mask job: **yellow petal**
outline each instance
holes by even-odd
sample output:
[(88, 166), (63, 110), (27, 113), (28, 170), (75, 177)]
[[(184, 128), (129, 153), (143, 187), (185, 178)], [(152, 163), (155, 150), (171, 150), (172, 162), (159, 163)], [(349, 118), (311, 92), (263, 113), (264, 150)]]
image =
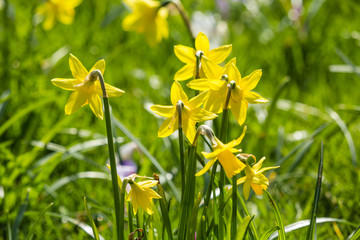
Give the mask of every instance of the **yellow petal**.
[(205, 100), (204, 109), (205, 109), (214, 113), (221, 113), (223, 110), (226, 98), (226, 94), (227, 90), (226, 86), (219, 88), (219, 91), (215, 92), (216, 91), (210, 91), (209, 95), (206, 101)]
[(262, 195), (263, 193), (263, 189), (267, 190), (266, 189), (266, 187), (254, 184), (253, 182), (251, 185), (251, 186), (253, 189), (256, 195)]
[(215, 158), (209, 161), (208, 162), (204, 167), (204, 168), (195, 174), (195, 176), (200, 176), (202, 175), (209, 170), (212, 165), (216, 162), (217, 158)]
[(214, 119), (218, 116), (217, 115), (211, 112), (205, 110), (201, 108), (196, 108), (190, 111), (190, 117), (193, 121), (198, 122), (200, 122)]
[(201, 106), (207, 97), (208, 92), (205, 91), (190, 99), (186, 105), (191, 109), (198, 108)]
[(70, 53), (69, 63), (72, 74), (75, 78), (79, 80), (84, 81), (84, 80), (88, 74), (88, 72), (80, 61), (75, 56)]
[(207, 37), (204, 33), (200, 32), (197, 36), (195, 40), (195, 43), (196, 51), (200, 51), (199, 50), (203, 51), (205, 56), (208, 55), (209, 49), (209, 41)]
[(267, 167), (263, 168), (258, 171), (257, 172), (257, 173), (261, 173), (268, 170), (275, 169), (279, 168), (281, 166), (275, 166), (273, 167)]
[(235, 141), (233, 147), (239, 145), (242, 141), (245, 135), (247, 128), (248, 127), (244, 126), (242, 133)]
[[(112, 85), (105, 83), (105, 87), (108, 97), (118, 97), (125, 93), (124, 91), (118, 88), (112, 86)], [(103, 96), (103, 94), (100, 82), (98, 81), (96, 81), (95, 84), (95, 91), (99, 96)]]
[(203, 56), (201, 60), (201, 66), (207, 78), (212, 79), (221, 79), (222, 76), (224, 72), (224, 69), (220, 66), (216, 64), (217, 63), (213, 61), (205, 56)]
[(149, 108), (153, 111), (153, 112), (163, 117), (170, 118), (175, 114), (176, 108), (173, 106), (154, 105)]
[(190, 81), (187, 85), (188, 87), (192, 89), (201, 91), (212, 90), (216, 91), (220, 89), (224, 83), (225, 85), (226, 83), (227, 82), (216, 79), (210, 79), (205, 78), (201, 79), (198, 79)]
[(122, 24), (122, 28), (126, 31), (135, 31), (141, 33), (145, 30), (143, 29), (145, 28), (141, 27), (141, 15), (140, 15), (136, 13), (131, 13), (123, 19)]
[(232, 45), (226, 45), (210, 50), (208, 57), (212, 60), (217, 64), (219, 64), (223, 62), (228, 56), (230, 53), (232, 49)]
[(227, 150), (218, 155), (218, 159), (224, 170), (228, 178), (230, 178), (236, 174), (241, 172), (245, 167), (246, 165), (243, 163), (238, 159), (228, 150)]
[(99, 96), (100, 95), (93, 93), (95, 94), (91, 94), (88, 98), (89, 103), (90, 107), (97, 118), (98, 117), (99, 119), (103, 119), (103, 112), (101, 100)]
[(100, 59), (102, 60), (97, 61), (93, 66), (89, 72), (89, 73), (93, 71), (94, 70), (100, 70), (101, 73), (104, 74), (105, 68), (105, 61), (104, 59)]
[(195, 70), (196, 72), (195, 65), (196, 64), (186, 64), (186, 65), (181, 68), (181, 69), (177, 71), (174, 77), (174, 80), (179, 81), (181, 81), (186, 80), (195, 76)]
[(174, 106), (176, 105), (179, 100), (180, 100), (186, 105), (188, 103), (188, 99), (187, 96), (183, 90), (179, 82), (178, 81), (174, 81), (171, 88), (171, 101)]
[(262, 70), (260, 69), (253, 71), (251, 74), (245, 77), (240, 81), (240, 85), (243, 90), (245, 91), (249, 91), (255, 88), (259, 81), (262, 75)]
[(61, 13), (60, 11), (57, 16), (58, 20), (64, 24), (66, 24), (68, 25), (72, 23), (74, 18), (75, 12), (76, 11), (72, 8), (68, 9), (61, 9)]
[(181, 45), (175, 45), (174, 48), (175, 55), (176, 55), (178, 59), (184, 63), (189, 64), (187, 63), (195, 65), (196, 63), (196, 58), (195, 53), (196, 55), (196, 50), (193, 48)]
[(47, 14), (45, 21), (43, 22), (43, 26), (44, 30), (48, 31), (48, 30), (52, 29), (55, 23), (56, 17), (54, 12), (52, 11), (48, 11)]
[(166, 137), (170, 135), (178, 129), (178, 118), (176, 117), (174, 118), (169, 118), (164, 121), (160, 127), (158, 133), (158, 137)]
[(183, 131), (188, 140), (192, 143), (193, 143), (196, 133), (195, 122), (190, 119), (183, 119), (183, 123), (182, 121), (183, 127)]
[(243, 187), (243, 191), (244, 197), (247, 201), (248, 200), (250, 192), (251, 183), (251, 179), (250, 181), (248, 180), (247, 179), (244, 183)]
[(262, 97), (262, 96), (255, 92), (249, 91), (244, 94), (244, 97), (248, 103), (256, 104), (261, 103), (267, 103), (268, 101), (268, 100)]
[(254, 171), (258, 171), (261, 167), (266, 158), (264, 157), (262, 158), (255, 164), (254, 165), (252, 168)]
[(231, 101), (231, 110), (233, 114), (234, 115), (236, 120), (239, 124), (240, 125), (242, 125), (245, 121), (247, 113), (248, 103), (244, 101), (235, 102)]
[(253, 178), (252, 182), (258, 185), (268, 186), (269, 184), (269, 182), (267, 178), (262, 174), (257, 173)]
[(77, 79), (69, 79), (56, 78), (51, 80), (51, 82), (56, 86), (66, 90), (75, 90), (78, 88), (74, 87), (74, 86), (82, 83), (83, 82)]
[(87, 103), (87, 95), (80, 91), (76, 91), (72, 93), (71, 93), (70, 97), (67, 102), (65, 106), (65, 114), (71, 114), (78, 110), (79, 108)]
[(237, 185), (244, 183), (246, 179), (246, 176), (242, 177), (241, 178), (237, 180)]
[(231, 63), (227, 69), (227, 72), (229, 81), (230, 81), (234, 80), (238, 85), (238, 83), (241, 79), (241, 75), (238, 69), (235, 64)]

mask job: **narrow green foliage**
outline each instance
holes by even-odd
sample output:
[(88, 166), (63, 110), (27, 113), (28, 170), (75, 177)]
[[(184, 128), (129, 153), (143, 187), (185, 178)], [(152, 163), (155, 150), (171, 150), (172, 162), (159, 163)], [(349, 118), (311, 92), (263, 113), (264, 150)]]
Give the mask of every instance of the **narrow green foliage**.
[(189, 219), (187, 228), (188, 230), (187, 238), (185, 239), (195, 239), (195, 235), (197, 224), (197, 219), (199, 207), (201, 200), (201, 195), (199, 192), (195, 203), (193, 207), (190, 215), (190, 219)]
[(16, 240), (17, 238), (21, 223), (23, 219), (24, 215), (25, 212), (28, 206), (29, 196), (29, 191), (31, 190), (28, 190), (26, 197), (24, 201), (21, 205), (16, 217), (15, 221), (12, 227), (11, 234), (13, 240)]
[(321, 142), (320, 156), (320, 160), (319, 164), (317, 180), (313, 205), (312, 212), (311, 220), (307, 235), (307, 239), (309, 240), (314, 239), (315, 236), (316, 238), (316, 216), (318, 205), (320, 199), (321, 187), (322, 176), (323, 166), (323, 142)]
[(276, 222), (276, 223), (279, 228), (278, 232), (279, 240), (285, 240), (285, 230), (281, 215), (279, 210), (275, 202), (269, 193), (265, 190), (264, 189), (264, 193), (265, 193), (272, 208), (275, 216)]
[(93, 238), (97, 240), (99, 240), (99, 234), (96, 226), (93, 219), (90, 211), (88, 207), (86, 197), (84, 197), (84, 204), (86, 213), (90, 222), (90, 226), (92, 227), (93, 233)]
[(255, 216), (254, 214), (252, 217), (248, 216), (244, 217), (237, 231), (236, 239), (235, 237), (233, 237), (230, 239), (242, 240), (240, 239), (245, 239), (246, 233), (249, 227), (250, 223), (253, 219)]
[(171, 221), (170, 219), (166, 201), (166, 197), (162, 186), (159, 181), (159, 183), (157, 185), (158, 194), (162, 197), (159, 201), (161, 211), (162, 215), (164, 228), (166, 229), (168, 235), (168, 239), (172, 240), (173, 239), (172, 234)]
[(178, 133), (179, 143), (180, 161), (181, 180), (181, 194), (182, 198), (184, 196), (185, 182), (185, 165), (184, 148), (184, 139), (183, 134), (182, 127), (180, 128), (179, 126)]
[(128, 221), (129, 231), (130, 233), (133, 232), (133, 215), (131, 210), (132, 208), (130, 200), (127, 205), (128, 207)]
[[(235, 238), (237, 234), (236, 235), (237, 227), (237, 220), (236, 222), (237, 214), (237, 182), (236, 184), (237, 179), (237, 175), (234, 175), (232, 179), (232, 208), (231, 225), (231, 239), (235, 239)], [(238, 238), (236, 238), (236, 239), (240, 239)]]
[(360, 239), (360, 225), (348, 238), (348, 240), (355, 240)]
[(36, 220), (32, 225), (30, 228), (30, 229), (25, 239), (27, 240), (32, 238), (33, 234), (34, 234), (35, 228), (40, 222), (44, 220), (44, 216), (47, 211), (53, 206), (53, 203), (51, 203), (44, 209), (43, 209), (39, 215), (39, 216)]
[(279, 231), (281, 229), (277, 226), (276, 226), (274, 227), (273, 227), (269, 229), (264, 233), (260, 239), (261, 240), (265, 240), (269, 239), (269, 238), (275, 231)]

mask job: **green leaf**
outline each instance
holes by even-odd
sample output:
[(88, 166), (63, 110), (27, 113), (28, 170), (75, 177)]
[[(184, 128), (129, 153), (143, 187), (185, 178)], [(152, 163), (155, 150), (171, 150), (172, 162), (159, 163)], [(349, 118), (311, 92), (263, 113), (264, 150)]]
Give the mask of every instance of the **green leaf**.
[(254, 214), (252, 217), (248, 216), (245, 217), (241, 223), (237, 231), (237, 235), (236, 238), (237, 240), (244, 239), (248, 228), (249, 228), (250, 223), (253, 219), (255, 216)]
[(348, 240), (355, 240), (360, 239), (360, 226), (352, 233), (351, 233), (347, 239)]
[(284, 240), (286, 239), (285, 235), (285, 231), (281, 215), (277, 206), (275, 202), (269, 193), (265, 190), (264, 191), (265, 193), (268, 198), (270, 204), (274, 212), (277, 226), (279, 227), (278, 234), (280, 240)]
[(44, 220), (44, 216), (47, 211), (53, 206), (53, 203), (51, 203), (44, 209), (43, 209), (39, 215), (39, 216), (33, 224), (30, 229), (29, 232), (26, 237), (26, 240), (31, 239), (32, 236), (35, 230), (35, 228), (40, 222)]
[(19, 211), (17, 215), (14, 223), (12, 227), (11, 236), (12, 234), (12, 239), (15, 240), (17, 239), (17, 237), (19, 230), (21, 222), (24, 216), (24, 214), (27, 208), (28, 204), (29, 196), (29, 191), (31, 190), (28, 190), (26, 197), (24, 201), (21, 205)]
[(84, 204), (87, 215), (91, 224), (91, 225), (93, 232), (93, 238), (96, 238), (94, 239), (99, 240), (99, 234), (96, 226), (93, 219), (90, 211), (87, 204), (86, 197), (84, 197)]
[(269, 238), (274, 232), (279, 230), (280, 228), (278, 226), (274, 226), (276, 227), (271, 228), (265, 232), (261, 238), (259, 239), (261, 240), (265, 240), (269, 239)]

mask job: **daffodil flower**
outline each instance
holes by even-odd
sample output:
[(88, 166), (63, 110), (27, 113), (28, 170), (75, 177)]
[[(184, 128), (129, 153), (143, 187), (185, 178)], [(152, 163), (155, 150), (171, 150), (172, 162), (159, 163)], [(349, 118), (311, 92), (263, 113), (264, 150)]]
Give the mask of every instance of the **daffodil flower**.
[(243, 124), (246, 118), (248, 105), (250, 103), (252, 104), (265, 103), (269, 101), (257, 93), (252, 91), (256, 86), (262, 75), (262, 70), (256, 70), (246, 77), (242, 78), (240, 72), (236, 66), (236, 62), (233, 58), (224, 68), (219, 66), (208, 58), (203, 57), (202, 62), (202, 67), (208, 79), (197, 79), (189, 82), (188, 87), (196, 90), (205, 91), (209, 90), (208, 98), (205, 101), (204, 108), (215, 113), (219, 113), (223, 111), (224, 106), (227, 93), (227, 84), (232, 83), (234, 84), (231, 94), (231, 98), (229, 102), (229, 106), (237, 121), (241, 126)]
[[(174, 48), (175, 54), (179, 60), (186, 64), (186, 65), (176, 72), (174, 79), (178, 81), (186, 80), (192, 77), (196, 78), (195, 77), (196, 73), (196, 66), (197, 62), (196, 58), (196, 54), (199, 50), (204, 54), (201, 56), (205, 56), (212, 60), (214, 63), (218, 64), (224, 61), (230, 53), (232, 49), (232, 45), (226, 45), (210, 50), (209, 41), (207, 37), (204, 33), (200, 32), (197, 36), (195, 40), (195, 49), (193, 48), (181, 45), (176, 45)], [(200, 67), (200, 77), (205, 77)]]
[[(89, 105), (93, 112), (98, 118), (103, 119), (103, 111), (100, 96), (103, 96), (102, 89), (99, 81), (90, 81), (89, 74), (94, 70), (99, 70), (103, 75), (105, 68), (105, 60), (103, 59), (96, 62), (88, 73), (86, 69), (78, 59), (74, 55), (70, 54), (69, 63), (72, 74), (75, 79), (70, 79), (56, 78), (51, 80), (54, 85), (63, 89), (73, 91), (65, 106), (65, 114), (71, 114), (78, 110), (82, 106), (89, 104)], [(122, 95), (124, 91), (105, 83), (105, 87), (107, 92), (108, 97), (117, 97)]]
[[(244, 183), (243, 189), (243, 193), (246, 200), (249, 198), (250, 191), (250, 187), (254, 190), (255, 194), (259, 195), (263, 195), (263, 190), (266, 190), (269, 185), (269, 181), (268, 180), (262, 173), (268, 170), (277, 168), (280, 166), (261, 168), (262, 164), (265, 159), (265, 157), (263, 157), (259, 162), (255, 164), (251, 168), (246, 162), (245, 172), (245, 176), (237, 180), (237, 184), (241, 184)], [(254, 156), (251, 157), (255, 158)]]
[(131, 202), (133, 207), (133, 211), (135, 215), (137, 212), (138, 207), (141, 207), (144, 211), (150, 215), (154, 212), (153, 211), (151, 207), (152, 199), (159, 199), (162, 197), (152, 189), (150, 188), (155, 186), (158, 182), (159, 181), (151, 180), (146, 180), (148, 181), (144, 181), (137, 183), (134, 181), (129, 181), (131, 188), (126, 200)]
[(230, 178), (236, 174), (241, 172), (245, 167), (246, 165), (239, 160), (233, 153), (241, 151), (241, 150), (233, 148), (240, 144), (244, 136), (246, 131), (246, 126), (244, 129), (240, 137), (224, 145), (218, 138), (214, 137), (214, 145), (213, 147), (214, 151), (210, 153), (202, 152), (203, 156), (211, 160), (205, 165), (203, 169), (196, 173), (196, 176), (200, 176), (207, 172), (214, 163), (218, 160), (223, 168), (228, 178)]
[(171, 88), (171, 100), (172, 106), (153, 105), (150, 109), (155, 113), (163, 117), (167, 118), (160, 127), (158, 133), (158, 137), (166, 137), (170, 135), (178, 129), (178, 112), (176, 106), (180, 100), (183, 104), (182, 111), (182, 119), (183, 129), (184, 133), (190, 142), (194, 140), (196, 133), (195, 123), (199, 122), (213, 119), (217, 117), (217, 115), (213, 113), (200, 108), (208, 92), (204, 92), (189, 100), (186, 94), (183, 90), (179, 82), (174, 81)]
[(160, 42), (164, 39), (168, 38), (169, 33), (167, 19), (168, 13), (168, 9), (164, 7), (161, 7), (161, 3), (159, 1), (145, 0), (124, 0), (125, 4), (129, 6), (132, 10), (132, 13), (125, 17), (122, 23), (122, 26), (125, 31), (134, 31), (145, 35), (148, 42), (150, 46), (154, 46), (155, 44)]
[(53, 28), (54, 25), (56, 20), (60, 21), (64, 24), (71, 24), (73, 21), (75, 13), (75, 7), (76, 7), (83, 1), (81, 0), (49, 0), (37, 8), (36, 13), (45, 17), (45, 19), (43, 23), (43, 27), (45, 30), (49, 30)]

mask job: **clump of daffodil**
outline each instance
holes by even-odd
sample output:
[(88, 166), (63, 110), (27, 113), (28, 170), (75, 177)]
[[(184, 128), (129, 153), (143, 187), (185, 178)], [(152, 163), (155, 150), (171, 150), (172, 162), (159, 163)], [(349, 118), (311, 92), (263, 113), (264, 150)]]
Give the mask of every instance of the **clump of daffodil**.
[[(201, 52), (201, 56), (205, 56), (210, 59), (217, 64), (222, 63), (227, 57), (230, 53), (232, 49), (232, 45), (226, 45), (210, 50), (209, 41), (207, 37), (204, 33), (200, 32), (197, 36), (195, 40), (195, 49), (193, 48), (181, 45), (176, 45), (174, 48), (175, 54), (179, 60), (186, 64), (186, 65), (176, 72), (174, 79), (178, 81), (186, 80), (192, 77), (196, 76), (197, 63), (197, 59), (196, 54)], [(200, 76), (205, 77), (202, 71), (202, 67), (200, 67)]]
[(239, 152), (241, 150), (234, 148), (236, 146), (240, 144), (244, 136), (246, 131), (246, 126), (244, 129), (240, 137), (226, 144), (224, 144), (218, 139), (214, 135), (212, 140), (213, 146), (214, 151), (210, 153), (202, 152), (203, 156), (211, 160), (205, 165), (203, 169), (196, 173), (196, 176), (200, 176), (210, 169), (210, 168), (218, 159), (228, 178), (230, 178), (236, 174), (241, 172), (245, 167), (246, 165), (237, 158), (233, 153)]
[(168, 9), (162, 6), (159, 1), (147, 0), (124, 0), (125, 4), (129, 6), (132, 10), (132, 13), (125, 17), (122, 23), (122, 26), (125, 31), (134, 31), (145, 35), (148, 43), (152, 46), (160, 42), (164, 39), (168, 38), (169, 33), (167, 20), (168, 14)]
[(268, 102), (268, 100), (264, 98), (257, 93), (252, 91), (256, 86), (262, 75), (262, 70), (256, 70), (246, 77), (242, 78), (240, 73), (236, 65), (236, 60), (232, 59), (225, 67), (221, 67), (208, 58), (204, 57), (203, 56), (202, 67), (208, 79), (197, 79), (189, 82), (188, 87), (196, 90), (205, 91), (210, 91), (204, 104), (204, 108), (215, 113), (219, 113), (222, 112), (225, 105), (225, 101), (227, 94), (227, 85), (232, 83), (231, 97), (228, 105), (234, 115), (237, 122), (241, 125), (243, 124), (246, 118), (248, 105), (250, 103), (255, 104)]
[(154, 180), (148, 180), (139, 182), (135, 182), (135, 178), (138, 177), (136, 174), (128, 177), (129, 178), (128, 183), (130, 184), (131, 188), (131, 189), (126, 199), (126, 200), (131, 202), (133, 207), (133, 211), (135, 215), (137, 212), (138, 207), (141, 207), (144, 211), (150, 215), (153, 213), (152, 206), (151, 208), (152, 199), (159, 199), (162, 197), (152, 189), (151, 188), (158, 184), (158, 181)]
[(217, 115), (213, 113), (200, 108), (208, 92), (204, 92), (189, 100), (186, 94), (183, 90), (179, 82), (174, 81), (171, 88), (171, 102), (174, 106), (153, 105), (150, 109), (155, 113), (163, 117), (167, 118), (160, 127), (158, 133), (158, 137), (166, 137), (170, 135), (178, 129), (178, 116), (177, 105), (181, 100), (182, 106), (182, 111), (181, 109), (182, 119), (182, 126), (184, 133), (190, 142), (193, 142), (196, 134), (196, 130), (195, 126), (196, 122), (199, 122), (213, 119), (217, 117)]
[(37, 13), (45, 17), (45, 19), (42, 25), (45, 30), (49, 30), (53, 28), (54, 25), (56, 20), (60, 21), (64, 24), (71, 24), (73, 21), (75, 13), (75, 7), (76, 7), (83, 1), (81, 0), (48, 0), (45, 2), (36, 9)]
[[(261, 169), (263, 161), (266, 160), (264, 156), (259, 162), (250, 167), (248, 163), (246, 161), (246, 166), (244, 170), (246, 176), (243, 177), (237, 180), (237, 184), (241, 184), (244, 183), (243, 189), (243, 193), (246, 200), (249, 198), (250, 191), (250, 187), (253, 189), (256, 195), (261, 195), (263, 194), (263, 190), (266, 190), (269, 185), (269, 181), (268, 180), (263, 174), (265, 171), (278, 168), (280, 166), (269, 167), (263, 168)], [(242, 155), (240, 153), (240, 157), (246, 160), (249, 156), (254, 158), (255, 162), (256, 160), (255, 156), (246, 154)]]
[[(70, 79), (56, 78), (51, 80), (54, 85), (63, 89), (73, 91), (70, 96), (65, 106), (65, 114), (71, 114), (78, 110), (82, 106), (89, 104), (89, 105), (93, 112), (98, 118), (103, 119), (103, 111), (100, 96), (103, 96), (101, 85), (99, 81), (93, 81), (90, 76), (90, 73), (95, 70), (99, 70), (103, 75), (105, 68), (105, 60), (103, 59), (96, 62), (88, 73), (86, 69), (78, 59), (74, 55), (70, 54), (69, 63), (72, 74), (74, 78)], [(124, 91), (105, 83), (105, 86), (108, 97), (117, 97), (122, 95)]]

